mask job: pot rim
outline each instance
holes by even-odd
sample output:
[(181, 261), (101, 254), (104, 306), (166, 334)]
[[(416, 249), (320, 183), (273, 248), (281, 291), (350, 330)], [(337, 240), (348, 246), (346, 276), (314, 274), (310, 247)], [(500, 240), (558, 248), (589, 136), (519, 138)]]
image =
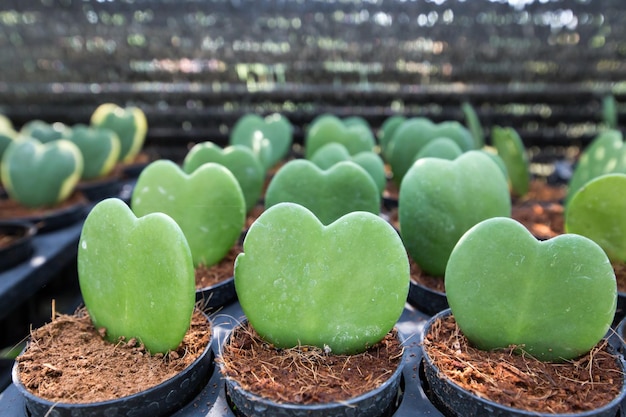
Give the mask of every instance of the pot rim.
[[(150, 395), (155, 392), (163, 389), (174, 381), (190, 372), (208, 358), (211, 362), (210, 368), (213, 368), (213, 335), (211, 331), (210, 338), (204, 350), (200, 356), (180, 372), (172, 377), (154, 386), (142, 391), (126, 396), (103, 401), (87, 403), (64, 403), (51, 401), (38, 396), (29, 391), (23, 384), (19, 377), (18, 370), (18, 362), (15, 361), (11, 371), (12, 381), (18, 391), (28, 402), (35, 402), (47, 407), (57, 409), (61, 408), (68, 409), (92, 409), (104, 407)], [(202, 311), (200, 311), (209, 323), (212, 323), (210, 317)], [(21, 355), (27, 350), (30, 340), (20, 354)]]
[[(480, 397), (468, 390), (465, 390), (449, 378), (444, 375), (432, 361), (426, 350), (422, 348), (422, 356), (425, 364), (433, 369), (438, 377), (448, 386), (468, 397), (473, 401), (485, 403), (487, 406), (523, 416), (533, 417), (545, 415), (551, 417), (592, 417), (603, 411), (608, 411), (612, 409), (617, 409), (626, 396), (626, 361), (623, 355), (613, 352), (618, 360), (622, 370), (622, 386), (620, 392), (613, 400), (601, 407), (578, 413), (539, 413), (517, 408), (510, 407), (496, 402), (486, 398)], [(431, 317), (426, 323), (423, 331), (421, 335), (420, 345), (423, 346), (423, 341), (435, 321), (441, 318), (451, 315), (452, 311), (448, 308)], [(613, 350), (614, 346), (609, 343), (609, 349)], [(620, 343), (626, 347), (625, 342)]]
[[(250, 400), (266, 406), (282, 408), (286, 410), (313, 411), (325, 410), (338, 407), (349, 407), (377, 394), (383, 392), (396, 382), (400, 385), (403, 375), (405, 358), (407, 354), (407, 349), (403, 349), (402, 357), (399, 364), (393, 373), (381, 385), (376, 388), (359, 395), (343, 401), (339, 401), (324, 403), (306, 404), (288, 403), (278, 402), (264, 397), (245, 389), (233, 378), (225, 375), (221, 372), (223, 365), (221, 361), (218, 361), (221, 375), (228, 387), (229, 383), (233, 389), (238, 390), (245, 393)], [(246, 323), (248, 320), (240, 320), (230, 331), (228, 335), (224, 340), (223, 344), (227, 343), (234, 329)], [(401, 344), (404, 343), (404, 338), (401, 333), (397, 330), (397, 336)], [(220, 356), (222, 351), (222, 345), (220, 345)]]

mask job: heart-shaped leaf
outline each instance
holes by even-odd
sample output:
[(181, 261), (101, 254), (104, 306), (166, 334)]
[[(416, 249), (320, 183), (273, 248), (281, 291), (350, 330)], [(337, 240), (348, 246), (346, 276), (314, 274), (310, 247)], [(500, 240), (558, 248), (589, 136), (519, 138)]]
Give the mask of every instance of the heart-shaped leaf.
[(394, 115), (385, 119), (381, 125), (378, 134), (378, 139), (381, 150), (381, 153), (384, 159), (388, 161), (388, 145), (392, 138), (396, 130), (402, 123), (406, 121), (406, 117), (401, 115)]
[[(259, 146), (268, 146), (269, 151), (260, 151), (254, 153), (261, 156), (258, 158), (263, 162), (266, 169), (270, 168), (287, 156), (291, 148), (293, 141), (293, 127), (289, 120), (284, 116), (278, 113), (273, 113), (263, 118), (256, 114), (247, 114), (241, 117), (235, 124), (230, 135), (230, 143), (234, 145), (242, 145), (254, 150), (259, 148)], [(265, 157), (262, 155), (267, 152)]]
[(202, 142), (193, 146), (186, 155), (183, 164), (183, 170), (189, 174), (205, 163), (210, 162), (221, 164), (230, 170), (237, 180), (242, 190), (246, 204), (246, 211), (250, 211), (259, 201), (263, 188), (265, 177), (265, 169), (258, 159), (253, 153), (251, 149), (242, 145), (231, 145), (223, 149), (217, 145), (211, 142)]
[(65, 200), (74, 190), (81, 176), (83, 168), (83, 160), (82, 155), (78, 147), (68, 140), (62, 139), (43, 144), (37, 140), (32, 138), (23, 137), (10, 144), (4, 153), (1, 168), (1, 178), (9, 196), (23, 205), (29, 207), (37, 207), (50, 206)]
[(575, 193), (586, 183), (592, 179), (604, 174), (613, 173), (626, 173), (626, 146), (624, 146), (623, 135), (619, 130), (610, 129), (601, 133), (585, 148), (580, 157), (568, 185), (568, 191), (566, 199), (566, 206)]
[(464, 152), (461, 149), (455, 141), (446, 137), (439, 137), (431, 140), (422, 147), (414, 157), (414, 161), (427, 157), (435, 157), (450, 160), (454, 160)]
[(309, 160), (301, 159), (296, 159), (288, 162), (278, 170), (272, 179), (266, 191), (265, 198), (266, 209), (281, 202), (292, 202), (297, 203), (309, 209), (325, 224), (329, 224), (344, 215), (353, 211), (365, 211), (376, 214), (380, 213), (380, 194), (376, 185), (369, 174), (357, 164), (351, 161), (343, 161), (336, 164), (327, 170), (322, 170)]
[(512, 127), (505, 127), (493, 126), (491, 132), (491, 136), (493, 144), (497, 151), (497, 154), (501, 157), (505, 164), (513, 193), (521, 197), (528, 193), (530, 182), (529, 162), (525, 147), (517, 132)]
[(84, 162), (84, 167), (82, 175), (82, 179), (94, 179), (109, 174), (115, 166), (119, 156), (121, 145), (116, 133), (109, 129), (99, 128), (79, 124), (72, 127), (72, 131), (67, 138), (80, 149)]
[(614, 271), (604, 251), (590, 239), (575, 234), (564, 234), (545, 241), (539, 241), (521, 224), (511, 218), (494, 218), (479, 223), (463, 236), (451, 254), (445, 276), (447, 298), (458, 325), (470, 341), (480, 349), (506, 348), (513, 345), (542, 360), (553, 361), (572, 359), (588, 351), (604, 337), (612, 322), (616, 307), (617, 293)]
[(399, 218), (402, 237), (409, 253), (424, 271), (435, 276), (443, 276), (450, 253), (460, 237), (471, 227), (483, 220), (491, 217), (511, 215), (511, 203), (507, 180), (495, 162), (481, 151), (469, 151), (452, 161), (439, 158), (423, 158), (418, 160), (407, 173), (402, 182), (399, 194)]
[(71, 128), (61, 122), (49, 123), (36, 119), (26, 122), (19, 131), (20, 136), (30, 137), (36, 139), (42, 143), (46, 143), (61, 139), (66, 139), (71, 132)]
[(148, 128), (147, 120), (143, 111), (137, 107), (122, 107), (112, 103), (105, 103), (98, 106), (92, 115), (90, 120), (90, 124), (97, 127), (106, 128), (114, 131), (118, 136), (121, 146), (119, 157), (119, 161), (126, 163), (132, 162), (140, 151), (145, 141)]
[(351, 155), (365, 151), (373, 151), (375, 144), (375, 138), (372, 131), (361, 124), (354, 124), (347, 127), (342, 120), (335, 116), (331, 115), (324, 115), (319, 117), (311, 124), (305, 138), (305, 157), (309, 159), (323, 146), (329, 143), (335, 142), (343, 144)]
[(323, 146), (312, 156), (311, 161), (323, 170), (329, 169), (335, 164), (342, 161), (351, 161), (356, 163), (368, 172), (376, 184), (381, 195), (386, 188), (386, 176), (384, 163), (379, 155), (371, 151), (363, 151), (351, 156), (345, 146), (339, 143), (333, 142)]
[(447, 121), (437, 124), (426, 118), (422, 117), (416, 117), (407, 120), (396, 129), (388, 146), (388, 161), (392, 169), (394, 182), (399, 185), (402, 179), (415, 160), (415, 157), (419, 152), (427, 143), (436, 138), (446, 137), (455, 141), (461, 150), (465, 152), (474, 148), (474, 140), (470, 131), (457, 121)]
[(334, 353), (356, 353), (377, 342), (394, 326), (403, 310), (409, 286), (409, 269), (407, 256), (399, 236), (390, 224), (378, 216), (364, 212), (349, 213), (326, 227), (310, 211), (299, 205), (291, 203), (281, 203), (265, 211), (251, 226), (244, 241), (244, 251), (235, 261), (235, 287), (243, 310), (252, 325), (262, 337), (279, 347), (292, 347), (300, 344), (330, 347)]
[(567, 232), (586, 236), (603, 248), (611, 260), (625, 262), (626, 258), (626, 198), (626, 175), (617, 173), (602, 175), (588, 182), (574, 194), (566, 209), (565, 216), (565, 227)]
[(245, 203), (242, 191), (234, 175), (225, 167), (216, 163), (205, 163), (190, 174), (186, 174), (179, 166), (168, 160), (158, 160), (151, 163), (141, 172), (131, 197), (131, 208), (138, 217), (151, 213), (162, 212), (174, 219), (184, 233), (192, 253), (194, 264), (210, 266), (220, 261), (228, 252), (238, 239), (245, 224)]
[(85, 305), (95, 326), (106, 329), (107, 340), (115, 343), (119, 337), (139, 339), (151, 353), (164, 352), (177, 348), (188, 329), (195, 301), (195, 283), (194, 270), (190, 250), (182, 231), (172, 219), (163, 213), (153, 213), (138, 219), (122, 200), (110, 198), (99, 202), (90, 212), (85, 221), (80, 237), (77, 262), (80, 288)]

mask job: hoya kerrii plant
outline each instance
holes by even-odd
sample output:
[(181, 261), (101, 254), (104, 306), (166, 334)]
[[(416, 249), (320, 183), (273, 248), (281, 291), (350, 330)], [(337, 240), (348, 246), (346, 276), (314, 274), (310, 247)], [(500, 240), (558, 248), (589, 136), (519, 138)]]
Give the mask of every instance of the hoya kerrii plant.
[(148, 129), (148, 122), (144, 112), (139, 107), (131, 106), (123, 106), (113, 103), (103, 103), (96, 108), (92, 114), (90, 120), (90, 125), (97, 127), (106, 128), (115, 132), (119, 138), (121, 147), (119, 152), (118, 161), (126, 164), (133, 162), (141, 150), (145, 141)]
[(573, 174), (568, 183), (567, 194), (565, 203), (566, 207), (579, 189), (592, 179), (604, 174), (615, 173), (626, 173), (626, 148), (622, 134), (619, 130), (613, 129), (608, 129), (599, 133), (584, 149), (581, 153), (576, 164)]
[(139, 176), (131, 197), (131, 207), (136, 216), (144, 216), (150, 213), (160, 212), (168, 215), (180, 226), (190, 247), (194, 265), (212, 266), (221, 260), (237, 242), (244, 227), (246, 209), (244, 197), (237, 179), (225, 166), (215, 163), (205, 163), (188, 175), (178, 165), (169, 160), (157, 160), (146, 166)]
[(233, 126), (229, 136), (229, 143), (232, 145), (241, 145), (250, 148), (262, 164), (265, 170), (269, 170), (280, 161), (286, 158), (290, 151), (293, 143), (293, 126), (289, 120), (283, 115), (279, 113), (273, 113), (263, 117), (257, 114), (249, 113), (239, 118)]
[(531, 179), (527, 151), (520, 136), (514, 128), (510, 127), (493, 126), (491, 129), (491, 138), (493, 147), (503, 162), (510, 186), (512, 194), (517, 197), (523, 197), (528, 193)]
[(565, 234), (543, 241), (537, 239), (520, 223), (510, 218), (500, 217), (482, 221), (466, 232), (452, 251), (445, 274), (448, 302), (459, 328), (474, 345), (485, 350), (516, 346), (538, 359), (546, 361), (563, 361), (573, 359), (590, 350), (604, 337), (612, 322), (616, 306), (616, 288), (615, 275), (605, 252), (591, 239), (575, 234)]
[(407, 172), (401, 183), (398, 203), (400, 231), (408, 252), (424, 273), (443, 278), (450, 253), (459, 239), (466, 231), (477, 223), (491, 217), (511, 215), (511, 203), (507, 180), (499, 166), (483, 152), (474, 150), (466, 152), (453, 160), (429, 157), (418, 159)]
[(195, 301), (195, 284), (192, 254), (183, 231), (173, 219), (165, 214), (156, 212), (137, 217), (123, 200), (109, 198), (97, 203), (87, 216), (80, 237), (77, 262), (80, 288), (85, 305), (96, 328), (106, 328), (106, 339), (114, 343), (122, 336), (127, 340), (135, 337), (153, 354), (176, 349), (188, 330)]
[(44, 143), (29, 137), (21, 137), (10, 144), (4, 152), (0, 172), (0, 177), (9, 197), (26, 207), (35, 208), (53, 206), (67, 199), (73, 192), (82, 174), (84, 164), (81, 151), (75, 144), (66, 139), (62, 139)]
[(565, 212), (565, 227), (567, 232), (578, 234), (588, 237), (602, 247), (611, 261), (622, 263), (626, 263), (626, 202), (623, 197), (626, 190), (626, 173), (609, 173), (594, 178), (578, 189), (569, 202)]
[(83, 157), (84, 167), (81, 177), (84, 180), (90, 180), (100, 178), (106, 176), (112, 172), (118, 160), (121, 147), (120, 141), (116, 133), (110, 129), (100, 128), (82, 124), (72, 126), (71, 133), (66, 137), (79, 148)]
[(331, 168), (335, 164), (342, 161), (350, 161), (354, 162), (366, 170), (370, 175), (376, 184), (381, 194), (383, 193), (387, 182), (384, 163), (381, 157), (373, 151), (363, 151), (351, 156), (345, 146), (337, 142), (332, 142), (323, 146), (314, 153), (310, 160), (319, 167), (324, 170)]
[(445, 137), (453, 140), (463, 152), (475, 149), (475, 144), (472, 135), (468, 129), (460, 123), (456, 121), (446, 121), (439, 123), (434, 123), (430, 119), (423, 117), (414, 117), (406, 120), (396, 128), (387, 146), (387, 161), (390, 165), (393, 176), (393, 180), (399, 187), (404, 176), (413, 164), (419, 151), (430, 142), (435, 139)]
[(294, 203), (280, 203), (266, 210), (251, 226), (244, 241), (244, 252), (237, 257), (235, 264), (235, 285), (242, 308), (250, 323), (260, 335), (278, 347), (292, 347), (303, 344), (329, 348), (334, 353), (354, 353), (362, 351), (376, 343), (393, 328), (403, 310), (408, 290), (409, 280), (408, 258), (398, 234), (385, 220), (369, 212), (352, 212), (325, 226), (309, 209)]
[(309, 126), (305, 135), (304, 141), (305, 151), (305, 157), (309, 159), (323, 146), (329, 143), (335, 142), (340, 143), (345, 146), (351, 156), (360, 152), (367, 151), (373, 151), (376, 145), (375, 137), (371, 129), (362, 123), (349, 123), (346, 125), (344, 121), (338, 117), (330, 114), (323, 114), (314, 119)]
[(279, 203), (288, 202), (300, 204), (314, 213), (323, 224), (329, 224), (346, 214), (353, 211), (365, 211), (375, 214), (380, 214), (381, 194), (376, 184), (368, 172), (356, 163), (351, 161), (340, 161), (324, 171), (308, 159), (294, 159), (284, 164), (276, 173), (271, 180), (265, 194), (265, 208), (267, 209)]
[(67, 137), (71, 131), (72, 128), (61, 122), (49, 123), (38, 119), (27, 121), (20, 129), (20, 135), (34, 138), (43, 143), (45, 143), (61, 139), (67, 139)]
[(262, 192), (265, 179), (265, 169), (255, 154), (249, 147), (242, 145), (232, 145), (222, 148), (218, 145), (212, 142), (207, 141), (198, 143), (193, 146), (186, 155), (182, 164), (183, 169), (188, 175), (204, 164), (209, 162), (221, 164), (231, 171), (237, 180), (243, 193), (246, 205), (246, 211), (249, 212), (259, 203)]
[[(434, 395), (455, 415), (540, 415), (615, 416), (626, 393), (623, 360), (606, 338), (616, 309), (616, 279), (606, 254), (592, 239), (574, 234), (564, 234), (542, 241), (534, 237), (524, 225), (508, 217), (495, 217), (480, 222), (471, 228), (461, 237), (451, 253), (445, 274), (447, 298), (450, 308), (431, 318), (425, 327), (423, 348), (425, 374)], [(469, 371), (459, 378), (459, 364)]]

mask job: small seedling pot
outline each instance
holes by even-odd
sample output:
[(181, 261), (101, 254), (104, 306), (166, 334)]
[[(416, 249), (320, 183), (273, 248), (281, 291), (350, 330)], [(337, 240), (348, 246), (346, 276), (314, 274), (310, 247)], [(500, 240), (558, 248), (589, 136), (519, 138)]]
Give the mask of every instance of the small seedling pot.
[(33, 252), (33, 239), (38, 231), (35, 225), (29, 222), (19, 221), (0, 221), (0, 234), (10, 236), (11, 242), (6, 246), (0, 248), (0, 272), (7, 270), (19, 264), (29, 258)]
[(163, 417), (171, 415), (193, 399), (205, 386), (214, 370), (214, 355), (210, 341), (202, 354), (195, 361), (182, 371), (171, 378), (151, 388), (133, 395), (111, 400), (93, 403), (55, 403), (37, 396), (30, 392), (19, 379), (17, 362), (13, 365), (12, 380), (19, 393), (23, 398), (29, 417), (82, 417), (105, 416), (136, 417)]
[[(446, 377), (432, 361), (424, 348), (423, 351), (423, 363), (426, 379), (433, 396), (432, 400), (445, 415), (461, 417), (470, 416), (513, 417), (615, 417), (618, 413), (622, 402), (626, 396), (626, 363), (622, 355), (618, 354), (622, 370), (622, 387), (618, 396), (601, 408), (577, 413), (557, 414), (546, 412), (528, 411), (505, 406), (478, 396), (462, 388)], [(451, 314), (451, 310), (447, 308), (429, 319), (424, 328), (424, 339), (429, 333), (434, 322)]]
[[(237, 416), (254, 417), (374, 417), (388, 416), (397, 399), (402, 378), (404, 357), (398, 367), (390, 377), (376, 389), (345, 401), (320, 404), (309, 404), (305, 405), (277, 402), (260, 396), (243, 388), (238, 382), (228, 377), (224, 378), (228, 400), (232, 407), (237, 410)], [(229, 342), (227, 337), (225, 343)]]

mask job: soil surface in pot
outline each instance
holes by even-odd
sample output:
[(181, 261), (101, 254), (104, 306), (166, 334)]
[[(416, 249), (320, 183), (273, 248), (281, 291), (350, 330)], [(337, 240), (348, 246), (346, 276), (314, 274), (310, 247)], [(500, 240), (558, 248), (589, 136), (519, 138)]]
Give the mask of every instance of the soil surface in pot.
[(19, 365), (19, 377), (26, 388), (34, 394), (53, 402), (74, 403), (91, 403), (129, 396), (157, 385), (180, 372), (201, 356), (210, 340), (210, 325), (205, 316), (198, 311), (194, 311), (190, 328), (178, 349), (167, 354), (150, 355), (136, 339), (122, 340), (115, 344), (105, 341), (102, 336), (104, 329), (95, 329), (85, 308), (72, 315), (58, 315), (49, 323), (32, 331), (30, 344), (26, 351), (16, 359)]
[(220, 262), (212, 266), (208, 267), (201, 265), (195, 268), (195, 273), (196, 289), (208, 288), (234, 276), (234, 261), (239, 253), (243, 252), (243, 246), (238, 244), (234, 246)]
[(59, 211), (81, 204), (87, 204), (88, 201), (82, 193), (76, 191), (70, 195), (67, 199), (53, 206), (49, 207), (30, 208), (22, 205), (16, 201), (9, 198), (0, 199), (0, 218), (5, 220), (10, 219), (33, 218), (42, 218), (54, 212)]
[(249, 324), (245, 324), (235, 328), (221, 356), (216, 360), (222, 363), (222, 372), (239, 383), (243, 388), (260, 396), (282, 403), (308, 404), (338, 402), (352, 398), (378, 387), (386, 381), (401, 364), (403, 349), (395, 331), (390, 332), (384, 339), (363, 353), (352, 355), (334, 355), (316, 347), (303, 346), (287, 349), (278, 349), (264, 341)]
[(607, 404), (619, 394), (622, 385), (623, 375), (617, 359), (607, 349), (607, 344), (604, 340), (589, 353), (575, 360), (558, 364), (542, 362), (527, 355), (517, 354), (513, 345), (510, 349), (490, 351), (481, 351), (471, 346), (456, 324), (453, 316), (448, 316), (435, 322), (424, 340), (423, 346), (437, 367), (450, 379), (463, 388), (500, 404), (519, 409), (547, 413), (575, 413), (598, 408)]

